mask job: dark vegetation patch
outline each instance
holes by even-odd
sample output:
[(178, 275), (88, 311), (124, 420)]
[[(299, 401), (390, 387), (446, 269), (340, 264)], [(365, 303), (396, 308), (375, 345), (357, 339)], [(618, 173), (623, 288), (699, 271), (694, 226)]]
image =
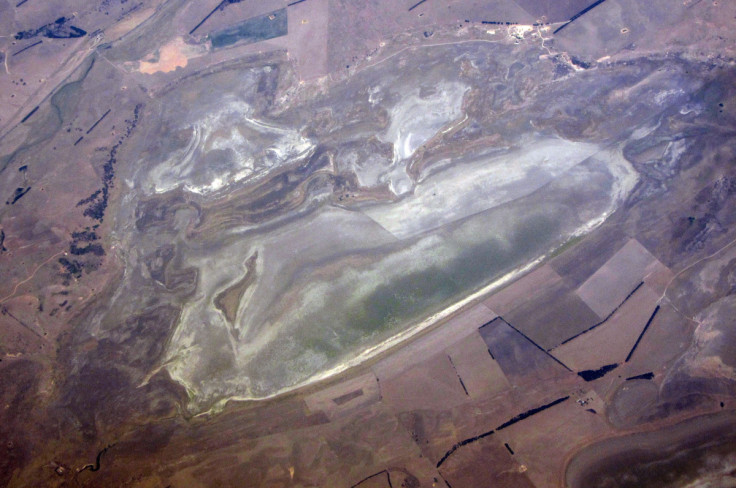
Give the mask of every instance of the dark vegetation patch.
[(604, 319), (588, 328), (563, 341), (560, 345), (566, 344), (579, 336), (588, 332), (594, 329), (603, 324), (610, 319), (623, 304), (633, 296), (635, 292), (639, 290), (644, 283), (642, 280), (624, 299), (621, 303), (612, 310)]
[(29, 112), (21, 121), (21, 123), (23, 123), (27, 121), (30, 117), (36, 113), (39, 108), (39, 106), (37, 106)]
[(137, 104), (134, 110), (133, 119), (125, 121), (127, 126), (125, 132), (112, 147), (109, 153), (108, 158), (103, 167), (102, 188), (96, 191), (88, 197), (82, 200), (77, 204), (78, 206), (87, 205), (83, 213), (86, 216), (102, 222), (108, 204), (109, 194), (109, 190), (113, 187), (115, 174), (114, 167), (117, 162), (117, 154), (121, 146), (130, 135), (137, 125), (139, 121), (142, 104)]
[(481, 21), (482, 24), (495, 25), (518, 25), (518, 22), (500, 21)]
[(71, 244), (70, 249), (70, 253), (73, 255), (82, 256), (80, 255), (91, 254), (97, 256), (101, 256), (105, 255), (104, 250), (100, 244), (94, 243), (83, 246), (78, 246), (74, 244)]
[(72, 232), (72, 238), (77, 242), (92, 242), (98, 239), (98, 235), (96, 234), (95, 230), (91, 230), (89, 227), (82, 231)]
[(353, 391), (337, 397), (333, 398), (333, 402), (338, 405), (342, 405), (350, 401), (363, 395), (364, 393), (362, 389), (358, 389)]
[(204, 17), (189, 33), (191, 35), (213, 15), (216, 11), (220, 10), (224, 10), (227, 5), (239, 3), (244, 0), (222, 0), (219, 4)]
[(589, 6), (579, 12), (571, 17), (570, 20), (555, 30), (552, 34), (556, 34), (566, 27), (578, 18), (604, 2), (606, 0), (597, 0)]
[(62, 265), (65, 270), (67, 275), (77, 278), (81, 277), (83, 268), (83, 264), (76, 260), (70, 260), (64, 257), (59, 259), (59, 263)]
[(103, 190), (99, 189), (94, 192), (88, 197), (81, 200), (77, 203), (77, 206), (80, 206), (88, 204), (96, 200), (99, 195), (100, 195), (102, 191)]
[(108, 449), (114, 446), (113, 444), (107, 446), (97, 453), (95, 464), (89, 464), (81, 468), (80, 472), (87, 470), (94, 472), (98, 471), (100, 468), (101, 457), (106, 453)]
[(23, 48), (17, 51), (12, 54), (13, 57), (18, 55), (29, 49), (38, 45), (42, 43), (43, 42), (42, 40), (38, 40), (38, 41)]
[[(492, 21), (488, 20), (481, 20), (480, 23), (487, 25), (504, 25), (508, 26), (515, 25), (519, 25), (519, 22), (511, 21), (502, 21), (496, 20)], [(534, 22), (531, 26), (542, 26), (549, 25), (549, 22)], [(469, 19), (464, 19), (465, 23), (469, 23), (472, 21)]]
[(111, 111), (111, 109), (109, 109), (86, 131), (86, 134), (90, 134), (96, 127), (100, 122), (102, 122)]
[(355, 488), (359, 487), (363, 483), (376, 478), (382, 477), (385, 475), (389, 488), (393, 488), (388, 470), (383, 470), (366, 477), (357, 483), (351, 486), (351, 488)]
[(18, 40), (29, 39), (39, 36), (55, 39), (61, 39), (78, 38), (86, 35), (86, 31), (70, 24), (71, 18), (61, 17), (53, 22), (40, 27), (36, 29), (27, 30), (16, 33), (14, 37)]
[(24, 188), (20, 187), (16, 188), (12, 196), (6, 201), (6, 205), (13, 205), (21, 198), (30, 191), (32, 187), (30, 186)]
[(237, 42), (242, 42), (248, 44), (283, 36), (288, 33), (288, 27), (286, 9), (283, 8), (272, 12), (248, 19), (234, 26), (223, 29), (210, 34), (210, 38), (212, 43), (213, 48), (218, 48), (231, 45)]
[(584, 69), (589, 69), (591, 66), (591, 64), (580, 59), (572, 55), (571, 60), (572, 64), (573, 64), (578, 67)]
[(560, 369), (561, 364), (557, 362), (553, 356), (539, 348), (509, 325), (506, 321), (498, 317), (477, 329), (484, 341), (492, 357), (496, 360), (506, 376), (512, 384), (526, 381), (533, 376), (539, 381), (550, 380), (562, 374), (568, 374), (572, 372), (568, 369)]
[[(516, 416), (499, 426), (495, 429), (481, 434), (477, 436), (466, 439), (453, 445), (438, 462), (436, 466), (438, 468), (446, 461), (448, 457), (454, 453), (460, 447), (467, 445), (494, 434), (494, 432), (502, 430), (516, 423), (563, 402), (569, 399), (569, 396), (565, 396), (547, 404), (531, 409)], [(508, 446), (507, 447), (513, 455), (513, 453)]]
[(576, 373), (587, 382), (593, 381), (598, 379), (604, 376), (609, 372), (613, 370), (618, 367), (618, 364), (609, 364), (595, 370), (586, 370)]
[(428, 0), (419, 0), (419, 1), (411, 6), (408, 10), (408, 11), (412, 11), (413, 10)]
[(549, 353), (547, 350), (542, 347), (521, 331), (509, 323), (505, 320), (501, 319), (511, 328), (519, 334), (535, 347), (549, 357), (568, 371), (573, 371), (563, 363), (557, 358)]
[(658, 312), (661, 306), (657, 305), (638, 338), (625, 360), (627, 363), (631, 358), (634, 352), (638, 346), (645, 333)]
[(69, 253), (76, 258), (61, 257), (58, 261), (62, 267), (62, 275), (67, 282), (72, 278), (78, 279), (82, 277), (83, 271), (89, 273), (99, 268), (102, 263), (100, 258), (105, 255), (104, 247), (98, 243), (99, 237), (96, 231), (98, 224), (91, 227), (87, 227), (80, 231), (72, 232), (72, 240), (70, 244)]
[(626, 378), (627, 381), (634, 380), (652, 380), (654, 376), (653, 372), (649, 372), (642, 374), (633, 376)]
[(452, 448), (446, 452), (443, 456), (438, 462), (436, 466), (438, 468), (459, 448), (494, 434), (495, 430), (491, 430), (477, 436), (466, 439), (452, 446)]
[(567, 400), (571, 397), (565, 396), (551, 402), (542, 406), (531, 409), (516, 416), (504, 423), (497, 427), (497, 431), (502, 430), (520, 421), (530, 417), (538, 413), (550, 408)]
[(451, 365), (457, 376), (461, 386), (467, 397), (468, 395), (469, 397), (469, 393), (467, 389), (465, 384), (456, 368), (451, 356), (448, 355), (448, 358)]
[[(58, 260), (62, 267), (62, 275), (67, 282), (72, 278), (79, 279), (82, 275), (83, 271), (89, 273), (99, 268), (103, 264), (101, 259), (105, 254), (103, 246), (98, 241), (99, 237), (96, 231), (99, 224), (81, 230), (72, 232), (72, 241), (69, 248), (69, 253), (77, 258), (70, 259), (63, 257)], [(78, 207), (86, 206), (82, 214), (102, 223), (108, 203), (110, 190), (114, 184), (114, 167), (117, 161), (117, 154), (121, 146), (127, 139), (138, 124), (142, 105), (138, 104), (134, 109), (132, 120), (126, 120), (126, 129), (110, 150), (107, 160), (103, 166), (102, 187), (77, 203)], [(89, 130), (90, 132), (103, 119), (110, 113), (109, 109)]]

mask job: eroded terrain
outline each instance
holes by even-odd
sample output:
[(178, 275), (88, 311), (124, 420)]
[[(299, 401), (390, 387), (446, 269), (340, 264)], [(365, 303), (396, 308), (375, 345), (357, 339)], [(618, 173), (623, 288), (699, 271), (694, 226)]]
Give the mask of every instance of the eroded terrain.
[[(694, 460), (674, 478), (678, 484), (731, 479), (732, 445), (728, 438), (703, 443), (714, 427), (733, 426), (734, 368), (734, 104), (734, 7), (713, 2), (564, 2), (553, 9), (539, 2), (348, 2), (329, 0), (188, 3), (182, 0), (155, 3), (45, 6), (26, 1), (0, 4), (5, 91), (0, 144), (0, 189), (6, 201), (0, 212), (1, 436), (5, 441), (0, 480), (11, 486), (480, 486), (588, 486), (644, 477), (652, 462), (668, 473), (685, 452)], [(624, 451), (643, 442), (645, 454), (668, 444), (672, 452), (622, 461)]]

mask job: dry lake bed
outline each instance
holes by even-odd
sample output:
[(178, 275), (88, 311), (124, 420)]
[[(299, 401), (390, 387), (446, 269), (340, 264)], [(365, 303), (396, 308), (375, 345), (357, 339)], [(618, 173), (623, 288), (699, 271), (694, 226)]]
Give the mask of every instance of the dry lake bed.
[(0, 194), (0, 486), (277, 487), (509, 487), (730, 486), (735, 483), (736, 313), (736, 6), (724, 1), (512, 1), (261, 1), (110, 0), (97, 5), (79, 1), (0, 0)]

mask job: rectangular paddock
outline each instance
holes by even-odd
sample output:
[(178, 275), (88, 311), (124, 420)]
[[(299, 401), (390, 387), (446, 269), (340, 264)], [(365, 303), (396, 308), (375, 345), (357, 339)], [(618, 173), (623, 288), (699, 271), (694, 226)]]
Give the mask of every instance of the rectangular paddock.
[(655, 257), (635, 239), (631, 239), (578, 288), (577, 292), (581, 299), (601, 318), (605, 317), (616, 308), (646, 275), (649, 265), (657, 261)]
[(378, 378), (382, 381), (398, 374), (427, 357), (440, 353), (450, 346), (462, 340), (474, 332), (482, 325), (494, 319), (497, 315), (482, 304), (478, 304), (458, 314), (441, 325), (402, 346), (399, 350), (378, 361), (372, 368)]
[(580, 335), (558, 347), (551, 350), (552, 354), (559, 358), (570, 367), (577, 371), (597, 369), (604, 365), (618, 363), (623, 363), (635, 343), (656, 305), (660, 297), (645, 283), (605, 322), (599, 326)]

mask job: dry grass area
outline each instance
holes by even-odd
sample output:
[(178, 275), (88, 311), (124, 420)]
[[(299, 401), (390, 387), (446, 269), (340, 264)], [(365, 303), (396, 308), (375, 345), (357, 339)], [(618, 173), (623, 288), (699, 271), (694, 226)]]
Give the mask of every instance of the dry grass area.
[(440, 326), (428, 331), (397, 350), (392, 354), (378, 360), (372, 368), (378, 378), (383, 379), (390, 378), (400, 373), (412, 365), (417, 358), (426, 358), (472, 335), (480, 327), (496, 318), (496, 314), (481, 303), (462, 311), (449, 319)]
[(381, 381), (381, 390), (382, 398), (398, 412), (417, 410), (430, 407), (437, 409), (447, 409), (469, 400), (448, 357), (446, 354), (438, 354), (433, 357), (419, 362), (415, 362), (413, 366), (401, 374)]
[(532, 291), (535, 295), (532, 300), (504, 315), (504, 319), (540, 345), (544, 349), (549, 350), (599, 322), (600, 318), (586, 305), (574, 291), (567, 280), (559, 284)]
[(605, 322), (601, 325), (552, 350), (551, 353), (557, 357), (574, 370), (594, 370), (608, 364), (623, 363), (636, 342), (641, 332), (655, 308), (659, 297), (646, 283)]
[(487, 298), (484, 302), (489, 308), (502, 316), (530, 301), (549, 287), (555, 286), (562, 280), (559, 274), (549, 265), (545, 264), (537, 269), (525, 275), (508, 286)]
[(632, 239), (587, 280), (578, 288), (577, 293), (588, 306), (602, 319), (612, 312), (644, 278), (646, 274), (647, 267), (657, 259), (639, 243)]
[(460, 450), (445, 464), (441, 467), (440, 472), (453, 488), (473, 488), (478, 486), (478, 479), (491, 486), (502, 488), (531, 488), (536, 487), (529, 477), (525, 466), (518, 461), (504, 446), (496, 437), (490, 436)]
[[(604, 416), (600, 413), (589, 412), (590, 405), (582, 405), (571, 399), (533, 416), (498, 433), (501, 438), (515, 451), (514, 458), (527, 468), (526, 474), (536, 487), (546, 487), (559, 486), (559, 481), (564, 475), (560, 468), (564, 465), (569, 452), (580, 446), (585, 442), (607, 432), (608, 428)], [(590, 394), (584, 393), (580, 396), (584, 399), (592, 398)]]
[(369, 373), (339, 383), (332, 387), (325, 388), (304, 398), (307, 407), (311, 413), (321, 412), (325, 414), (331, 419), (356, 409), (364, 407), (380, 400), (380, 391), (377, 379), (373, 374)]
[(479, 334), (474, 333), (445, 350), (450, 358), (469, 395), (473, 399), (480, 399), (500, 393), (510, 387), (498, 363), (490, 355), (488, 347)]
[(289, 18), (289, 33), (287, 37), (286, 46), (291, 56), (295, 58), (298, 73), (301, 80), (310, 80), (324, 76), (329, 73), (328, 66), (329, 18), (329, 0), (316, 0), (297, 4), (287, 10)]
[(551, 355), (502, 319), (497, 320), (483, 327), (480, 332), (491, 353), (512, 385), (516, 387), (522, 387), (532, 383), (543, 383), (570, 374), (568, 369)]

